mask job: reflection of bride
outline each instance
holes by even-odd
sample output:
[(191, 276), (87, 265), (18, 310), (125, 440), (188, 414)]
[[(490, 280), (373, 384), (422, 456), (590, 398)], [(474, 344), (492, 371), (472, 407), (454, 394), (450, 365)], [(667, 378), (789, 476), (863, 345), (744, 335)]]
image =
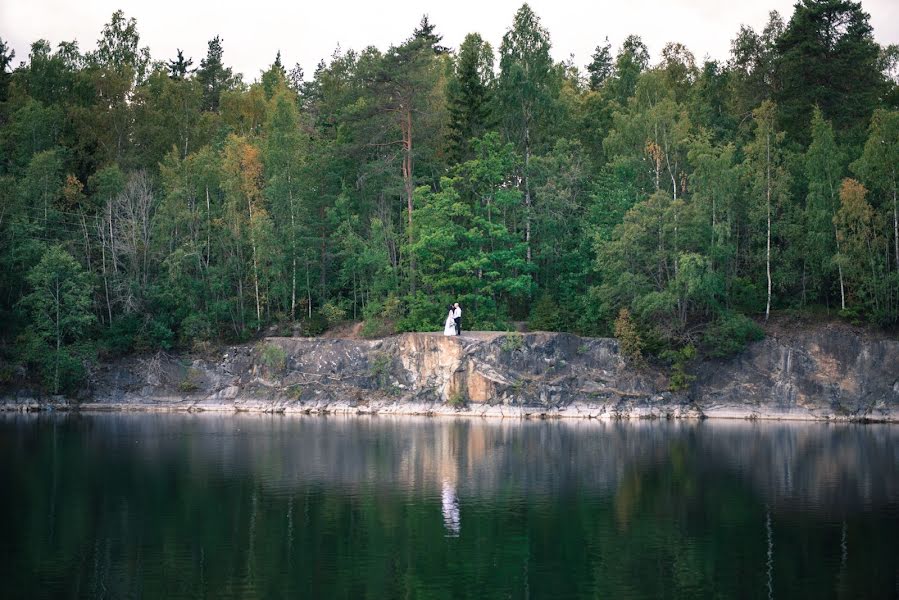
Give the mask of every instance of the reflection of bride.
[(446, 537), (459, 537), (461, 527), (459, 503), (456, 494), (455, 485), (446, 479), (443, 482), (441, 498), (442, 502), (442, 510), (444, 521), (444, 525), (447, 531)]
[(446, 336), (452, 336), (456, 335), (455, 326), (453, 305), (450, 305), (446, 319), (443, 334)]

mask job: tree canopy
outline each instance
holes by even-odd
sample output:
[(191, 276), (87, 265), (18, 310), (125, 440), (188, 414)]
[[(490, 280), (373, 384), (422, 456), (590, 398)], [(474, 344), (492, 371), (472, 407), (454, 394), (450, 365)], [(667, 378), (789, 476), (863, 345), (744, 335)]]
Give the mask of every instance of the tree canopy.
[(861, 4), (848, 0), (801, 0), (787, 19), (773, 11), (761, 32), (745, 26), (734, 33), (730, 56), (700, 61), (677, 40), (652, 40), (662, 51), (654, 61), (641, 37), (632, 34), (615, 50), (603, 35), (583, 67), (552, 59), (552, 36), (531, 6), (520, 6), (496, 50), (474, 31), (456, 49), (446, 47), (438, 25), (425, 16), (409, 26), (409, 36), (386, 48), (338, 49), (307, 78), (299, 67), (287, 70), (280, 54), (255, 77), (232, 73), (221, 36), (209, 40), (206, 56), (154, 60), (141, 44), (138, 23), (118, 10), (101, 30), (95, 52), (82, 52), (75, 42), (35, 41), (22, 64), (0, 39), (0, 331), (2, 360), (22, 365), (53, 393), (73, 388), (94, 357), (249, 339), (263, 331), (316, 333), (346, 318), (366, 322), (366, 333), (439, 329), (447, 301), (462, 301), (470, 327), (507, 329), (517, 322), (591, 335), (625, 334), (637, 360), (670, 361), (679, 386), (690, 380), (681, 367), (695, 356), (724, 356), (760, 334), (756, 323), (783, 309), (829, 314), (873, 326), (895, 327), (899, 318), (899, 113), (895, 46), (879, 47)]

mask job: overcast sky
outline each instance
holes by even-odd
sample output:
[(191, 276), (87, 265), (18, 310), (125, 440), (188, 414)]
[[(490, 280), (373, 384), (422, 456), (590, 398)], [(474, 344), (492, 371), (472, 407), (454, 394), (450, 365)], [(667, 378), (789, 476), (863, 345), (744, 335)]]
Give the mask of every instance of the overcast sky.
[[(360, 49), (371, 44), (383, 49), (406, 38), (426, 12), (446, 45), (456, 48), (468, 32), (478, 32), (497, 48), (522, 0), (354, 0), (332, 1), (216, 0), (0, 0), (0, 35), (16, 52), (15, 66), (27, 58), (31, 42), (44, 37), (55, 47), (59, 41), (77, 40), (82, 52), (94, 49), (102, 27), (117, 8), (137, 20), (142, 46), (149, 45), (154, 60), (173, 58), (178, 47), (197, 64), (206, 53), (207, 41), (216, 35), (222, 36), (226, 62), (248, 82), (257, 79), (261, 70), (271, 64), (278, 49), (287, 68), (299, 62), (309, 77), (320, 59), (330, 57), (335, 47)], [(677, 41), (685, 44), (700, 61), (705, 57), (727, 59), (730, 42), (742, 23), (761, 30), (770, 10), (778, 10), (787, 21), (792, 12), (793, 0), (753, 0), (744, 2), (714, 0), (530, 0), (530, 4), (550, 32), (554, 59), (563, 60), (573, 53), (577, 66), (587, 65), (594, 48), (607, 37), (616, 51), (628, 33), (641, 35), (655, 60), (666, 42)], [(899, 0), (863, 0), (862, 6), (870, 15), (875, 37), (880, 44), (899, 43)]]

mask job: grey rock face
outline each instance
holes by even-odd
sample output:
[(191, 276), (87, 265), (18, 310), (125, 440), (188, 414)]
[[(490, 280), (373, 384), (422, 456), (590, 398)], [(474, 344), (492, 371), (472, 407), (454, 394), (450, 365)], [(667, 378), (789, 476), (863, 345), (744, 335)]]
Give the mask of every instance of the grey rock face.
[(830, 325), (801, 333), (773, 336), (751, 345), (743, 354), (730, 361), (704, 364), (700, 367), (693, 398), (707, 416), (747, 416), (766, 418), (850, 419), (898, 420), (899, 401), (899, 340), (868, 338), (846, 327)]
[[(94, 376), (88, 400), (79, 406), (83, 409), (180, 410), (412, 414), (459, 414), (512, 417), (580, 417), (584, 418), (705, 417), (899, 421), (899, 341), (866, 338), (845, 327), (823, 327), (817, 330), (789, 336), (772, 337), (754, 344), (734, 360), (701, 363), (691, 391), (671, 394), (664, 372), (646, 368), (637, 371), (622, 358), (616, 340), (557, 333), (474, 333), (457, 337), (415, 332), (378, 340), (269, 337), (255, 345), (225, 347), (218, 356), (205, 358), (163, 355), (124, 359), (101, 366)], [(63, 408), (68, 405), (29, 398), (6, 399), (5, 408), (29, 409), (50, 405)]]

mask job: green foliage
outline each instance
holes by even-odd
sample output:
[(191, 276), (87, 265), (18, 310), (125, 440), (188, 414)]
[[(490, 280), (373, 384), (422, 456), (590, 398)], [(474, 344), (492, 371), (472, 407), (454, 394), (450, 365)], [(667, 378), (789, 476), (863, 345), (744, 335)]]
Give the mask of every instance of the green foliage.
[[(731, 352), (753, 334), (738, 316), (819, 305), (860, 323), (893, 326), (899, 321), (899, 213), (895, 49), (876, 46), (867, 16), (858, 4), (836, 0), (802, 0), (786, 23), (775, 11), (761, 32), (744, 26), (735, 34), (731, 54), (698, 64), (687, 47), (669, 42), (654, 66), (641, 38), (629, 35), (616, 53), (601, 43), (584, 74), (571, 61), (553, 62), (549, 32), (528, 4), (516, 11), (496, 52), (479, 34), (468, 34), (455, 54), (442, 47), (437, 27), (427, 20), (387, 50), (338, 51), (305, 79), (277, 57), (253, 84), (228, 68), (222, 39), (213, 38), (194, 72), (188, 56), (155, 62), (141, 45), (136, 21), (117, 11), (102, 30), (96, 52), (82, 53), (73, 42), (35, 41), (21, 69), (0, 68), (0, 340), (52, 390), (76, 389), (94, 345), (107, 356), (177, 347), (202, 350), (224, 341), (249, 341), (274, 325), (286, 334), (299, 322), (305, 335), (318, 335), (334, 322), (363, 319), (365, 337), (440, 329), (448, 302), (462, 302), (465, 328), (505, 330), (511, 321), (528, 320), (532, 329), (569, 330), (588, 335), (610, 335), (623, 308), (645, 359), (692, 344), (712, 353)], [(63, 268), (86, 291), (74, 312), (88, 319), (56, 347), (38, 311), (30, 276), (50, 247), (59, 247), (76, 265)], [(12, 67), (12, 53), (0, 40), (0, 66)], [(841, 195), (842, 180), (850, 173), (859, 184)]]
[(447, 402), (449, 405), (457, 409), (462, 408), (466, 405), (466, 396), (459, 390), (455, 391), (448, 397)]
[(331, 325), (337, 324), (347, 319), (347, 311), (337, 303), (333, 302), (327, 302), (321, 307), (320, 312), (322, 316), (330, 326)]
[(279, 373), (283, 371), (286, 366), (287, 360), (287, 353), (281, 346), (271, 343), (266, 343), (261, 346), (259, 355), (261, 363), (274, 373)]
[(503, 351), (511, 353), (516, 351), (524, 347), (524, 338), (522, 334), (518, 332), (509, 332), (504, 336), (500, 346)]
[(178, 384), (178, 390), (183, 393), (188, 394), (198, 391), (200, 389), (201, 377), (201, 372), (192, 367), (187, 368), (183, 377)]
[(397, 332), (397, 322), (400, 318), (403, 311), (402, 303), (395, 295), (390, 295), (382, 302), (369, 304), (366, 308), (365, 320), (363, 325), (362, 332), (363, 337), (370, 338), (382, 337), (393, 334)]
[(560, 331), (563, 327), (563, 322), (559, 306), (555, 299), (548, 293), (544, 293), (534, 306), (528, 321), (528, 329), (532, 331)]
[(661, 354), (661, 358), (669, 362), (671, 366), (671, 372), (669, 378), (669, 390), (675, 392), (684, 390), (688, 388), (691, 382), (695, 379), (694, 375), (688, 373), (689, 363), (695, 359), (697, 355), (696, 349), (691, 343), (681, 348), (666, 350)]
[(317, 336), (325, 332), (329, 326), (329, 322), (325, 316), (320, 312), (316, 312), (310, 317), (304, 317), (301, 321), (301, 327), (303, 335), (309, 337)]
[(393, 360), (390, 355), (386, 353), (381, 352), (375, 354), (372, 358), (369, 367), (370, 376), (375, 379), (378, 388), (384, 390), (388, 390), (390, 372)]
[(85, 377), (84, 363), (93, 355), (89, 337), (95, 318), (91, 311), (92, 288), (89, 277), (80, 266), (65, 250), (58, 246), (51, 246), (44, 253), (39, 263), (30, 269), (27, 276), (30, 291), (20, 302), (28, 315), (29, 322), (24, 334), (24, 358), (38, 368), (43, 385), (54, 394), (74, 391)]
[(703, 347), (706, 354), (715, 357), (727, 357), (737, 354), (742, 351), (749, 342), (760, 340), (764, 338), (764, 332), (756, 322), (739, 313), (724, 313), (703, 332)]
[(643, 360), (643, 349), (644, 343), (632, 318), (630, 311), (625, 308), (621, 308), (615, 321), (614, 326), (614, 335), (618, 339), (622, 354), (636, 365), (642, 364)]

